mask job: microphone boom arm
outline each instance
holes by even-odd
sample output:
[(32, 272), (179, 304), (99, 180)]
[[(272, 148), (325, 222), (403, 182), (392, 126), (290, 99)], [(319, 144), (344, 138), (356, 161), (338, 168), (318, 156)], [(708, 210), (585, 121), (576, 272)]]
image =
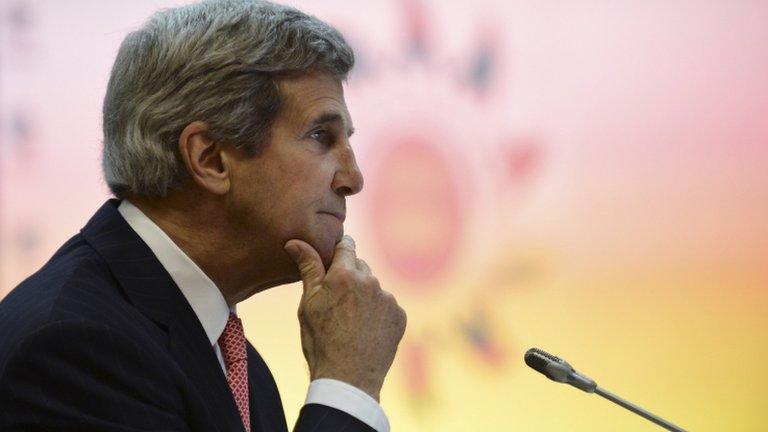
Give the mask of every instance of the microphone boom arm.
[(686, 432), (683, 429), (657, 416), (630, 402), (625, 400), (618, 396), (598, 386), (595, 388), (594, 392), (602, 397), (635, 413), (660, 426), (672, 432)]
[(535, 370), (543, 374), (551, 380), (561, 383), (565, 383), (577, 388), (588, 393), (595, 393), (608, 400), (628, 410), (633, 412), (650, 421), (672, 432), (685, 432), (684, 430), (661, 418), (599, 387), (594, 380), (578, 372), (566, 361), (558, 357), (537, 348), (531, 348), (526, 353), (524, 357), (526, 364)]

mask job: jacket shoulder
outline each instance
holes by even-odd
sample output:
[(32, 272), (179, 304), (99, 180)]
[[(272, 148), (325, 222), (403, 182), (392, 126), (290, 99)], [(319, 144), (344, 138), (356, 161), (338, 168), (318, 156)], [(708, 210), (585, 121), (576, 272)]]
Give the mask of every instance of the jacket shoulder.
[[(103, 260), (81, 235), (77, 234), (64, 244), (44, 266), (13, 289), (0, 303), (0, 353), (11, 351), (15, 345), (31, 332), (50, 323), (66, 320), (79, 319), (107, 324), (119, 317), (119, 312), (128, 303), (121, 291), (118, 283)], [(4, 360), (0, 354), (0, 367)]]

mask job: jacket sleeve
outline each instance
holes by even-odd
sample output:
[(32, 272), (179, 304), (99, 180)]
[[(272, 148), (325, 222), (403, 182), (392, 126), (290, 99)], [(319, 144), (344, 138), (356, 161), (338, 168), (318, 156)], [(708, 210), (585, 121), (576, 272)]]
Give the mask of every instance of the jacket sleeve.
[(189, 431), (184, 421), (184, 407), (167, 372), (157, 365), (165, 364), (155, 359), (157, 351), (149, 350), (116, 329), (79, 319), (46, 324), (23, 338), (6, 357), (7, 361), (0, 368), (0, 431), (110, 431), (125, 432), (152, 431)]
[(340, 410), (320, 404), (305, 404), (301, 411), (293, 432), (309, 432), (314, 431), (321, 432), (376, 432), (374, 429), (356, 418)]

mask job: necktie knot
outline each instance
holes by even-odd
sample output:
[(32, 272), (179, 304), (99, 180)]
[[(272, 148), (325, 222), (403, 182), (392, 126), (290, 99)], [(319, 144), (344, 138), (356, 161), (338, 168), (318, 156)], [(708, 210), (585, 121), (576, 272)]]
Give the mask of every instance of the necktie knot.
[(224, 330), (218, 341), (224, 358), (226, 367), (229, 369), (230, 365), (236, 362), (248, 360), (245, 347), (245, 338), (242, 323), (235, 313), (231, 313), (227, 322)]

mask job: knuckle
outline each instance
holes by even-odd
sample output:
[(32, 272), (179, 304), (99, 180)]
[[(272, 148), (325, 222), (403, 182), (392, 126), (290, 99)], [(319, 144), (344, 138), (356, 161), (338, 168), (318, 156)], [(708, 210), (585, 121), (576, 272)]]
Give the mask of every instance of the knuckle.
[(407, 326), (407, 314), (403, 308), (399, 306), (398, 305), (396, 309), (397, 319), (397, 326), (399, 331), (401, 335), (403, 334)]
[(354, 271), (350, 268), (346, 266), (338, 266), (331, 272), (329, 272), (328, 276), (329, 282), (336, 283), (342, 283), (353, 278), (354, 276)]
[(353, 268), (343, 267), (339, 267), (330, 277), (329, 284), (335, 287), (346, 288), (359, 288), (367, 286), (369, 282), (365, 273)]
[(381, 295), (386, 302), (392, 304), (396, 304), (396, 300), (394, 296), (391, 292), (385, 290), (381, 290)]
[(353, 259), (356, 255), (356, 250), (354, 246), (355, 245), (350, 245), (342, 242), (337, 245), (335, 249), (335, 254), (338, 254), (347, 255), (344, 257), (347, 258), (346, 256), (351, 256)]
[(311, 261), (306, 261), (299, 264), (298, 267), (301, 274), (305, 274), (312, 273), (315, 269), (315, 264)]
[(395, 298), (391, 293), (387, 293), (391, 301), (392, 312), (395, 318), (399, 322), (403, 322), (407, 321), (407, 316), (406, 312), (402, 306), (398, 304)]
[(339, 242), (337, 246), (338, 249), (342, 249), (351, 252), (355, 252), (355, 245), (351, 242)]
[(348, 235), (344, 235), (339, 243), (340, 246), (351, 248), (353, 251), (356, 246), (356, 242), (355, 241), (352, 237)]
[(396, 309), (400, 320), (404, 327), (407, 323), (407, 314), (405, 310), (400, 306), (398, 304), (397, 309)]
[(382, 295), (387, 301), (390, 305), (395, 307), (399, 307), (396, 298), (392, 292), (385, 290), (381, 290)]
[(372, 289), (377, 291), (381, 290), (379, 280), (374, 276), (370, 274), (364, 274), (366, 275), (362, 276), (362, 280), (363, 284)]

